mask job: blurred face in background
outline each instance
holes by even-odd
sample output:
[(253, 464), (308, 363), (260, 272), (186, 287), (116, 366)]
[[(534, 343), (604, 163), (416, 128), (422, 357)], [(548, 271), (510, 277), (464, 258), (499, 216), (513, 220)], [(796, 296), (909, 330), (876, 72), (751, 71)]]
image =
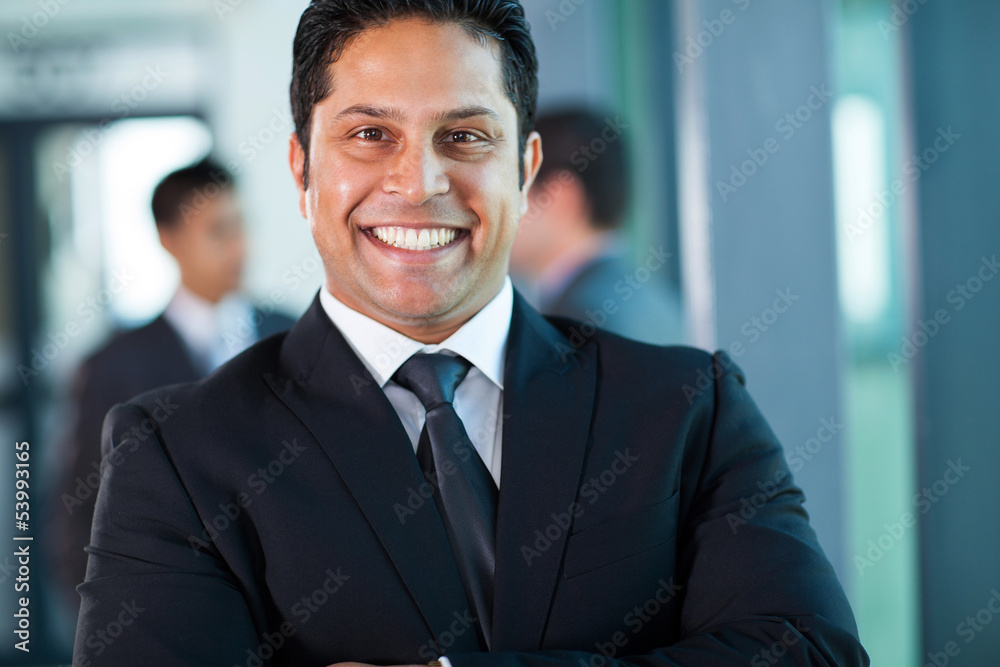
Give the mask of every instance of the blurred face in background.
[(178, 262), (184, 286), (199, 296), (214, 303), (219, 301), (229, 293), (240, 288), (246, 252), (246, 243), (243, 219), (234, 191), (230, 189), (224, 189), (217, 196), (201, 198), (193, 205), (183, 206), (183, 213), (172, 225), (160, 226), (159, 233), (162, 244)]
[(533, 133), (524, 155), (525, 187), (520, 185), (517, 111), (504, 91), (499, 51), (495, 44), (478, 42), (460, 26), (407, 19), (369, 30), (350, 42), (332, 68), (332, 93), (314, 108), (310, 139), (308, 189), (302, 179), (305, 154), (294, 135), (289, 159), (299, 188), (301, 212), (308, 220), (325, 268), (328, 289), (346, 305), (418, 340), (439, 343), (491, 300), (502, 287), (519, 218), (527, 208), (527, 194), (541, 159), (540, 141)]
[(550, 174), (535, 184), (529, 198), (529, 210), (520, 222), (510, 260), (512, 271), (528, 279), (538, 279), (544, 271), (580, 241), (581, 237), (593, 233), (590, 221), (591, 213), (584, 186), (581, 180), (569, 172), (564, 171)]

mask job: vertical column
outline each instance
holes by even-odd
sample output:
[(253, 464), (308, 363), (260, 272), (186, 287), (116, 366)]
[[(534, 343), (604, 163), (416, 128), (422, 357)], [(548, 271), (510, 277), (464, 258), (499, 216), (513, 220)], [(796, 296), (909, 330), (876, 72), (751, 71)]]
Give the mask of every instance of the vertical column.
[(804, 488), (812, 523), (827, 554), (845, 585), (850, 574), (844, 531), (842, 368), (836, 274), (830, 123), (832, 94), (826, 43), (827, 16), (825, 3), (803, 3), (792, 0), (758, 3), (747, 0), (681, 0), (678, 11), (672, 67), (677, 71), (681, 239), (688, 318), (696, 345), (727, 349), (748, 375), (748, 388), (784, 445), (797, 482)]
[(540, 63), (540, 108), (550, 108), (570, 104), (588, 103), (600, 108), (614, 105), (618, 81), (614, 36), (616, 3), (585, 0), (537, 0), (524, 3), (525, 12), (530, 24)]
[(944, 3), (900, 2), (891, 25), (910, 32), (915, 130), (913, 163), (920, 171), (918, 198), (921, 284), (917, 286), (915, 318), (908, 338), (912, 346), (900, 352), (911, 360), (917, 372), (918, 491), (920, 500), (924, 648), (937, 662), (960, 666), (995, 664), (1000, 650), (1000, 532), (995, 513), (1000, 504), (1000, 345), (1000, 220), (1000, 167), (996, 153), (1000, 138), (995, 109), (1000, 108), (1000, 5), (994, 2)]

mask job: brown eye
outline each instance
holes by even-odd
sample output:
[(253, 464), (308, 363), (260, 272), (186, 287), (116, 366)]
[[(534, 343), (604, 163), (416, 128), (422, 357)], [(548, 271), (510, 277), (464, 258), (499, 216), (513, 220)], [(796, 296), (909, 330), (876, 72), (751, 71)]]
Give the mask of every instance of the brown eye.
[(470, 143), (478, 141), (478, 137), (470, 132), (462, 131), (455, 132), (452, 132), (449, 136), (451, 142), (458, 143)]
[(384, 137), (384, 132), (376, 128), (368, 128), (361, 131), (358, 136), (367, 141), (371, 141), (376, 142), (381, 141)]

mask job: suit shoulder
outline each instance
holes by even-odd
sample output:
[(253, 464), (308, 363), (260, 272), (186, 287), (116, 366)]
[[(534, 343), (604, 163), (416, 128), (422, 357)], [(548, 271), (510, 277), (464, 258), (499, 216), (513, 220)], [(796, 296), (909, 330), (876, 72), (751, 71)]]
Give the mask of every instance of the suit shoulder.
[(170, 330), (164, 331), (169, 325), (163, 320), (161, 316), (141, 326), (132, 328), (119, 328), (112, 333), (109, 339), (88, 355), (83, 364), (90, 366), (98, 366), (111, 362), (118, 362), (121, 358), (141, 354), (149, 354), (151, 348)]
[(245, 396), (252, 392), (254, 387), (260, 384), (265, 374), (277, 372), (279, 367), (280, 349), (288, 332), (283, 332), (268, 337), (250, 346), (205, 377), (196, 381), (164, 386), (136, 396), (131, 402), (146, 408), (167, 397), (181, 399), (187, 404), (194, 405), (200, 404), (216, 406), (227, 403), (232, 404), (235, 392)]

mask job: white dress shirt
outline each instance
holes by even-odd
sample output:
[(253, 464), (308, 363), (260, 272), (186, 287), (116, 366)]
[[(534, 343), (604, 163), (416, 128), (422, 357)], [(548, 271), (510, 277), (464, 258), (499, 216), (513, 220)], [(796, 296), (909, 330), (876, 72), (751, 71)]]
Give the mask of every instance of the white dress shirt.
[(247, 299), (239, 295), (231, 295), (217, 303), (213, 303), (195, 294), (181, 285), (164, 311), (164, 316), (192, 353), (201, 371), (207, 373), (256, 342), (259, 336), (254, 323), (254, 308)]
[(473, 445), (486, 465), (499, 489), (501, 466), (503, 372), (506, 348), (513, 306), (513, 289), (509, 277), (497, 295), (457, 331), (439, 344), (422, 344), (347, 306), (336, 298), (324, 287), (319, 294), (322, 307), (384, 392), (400, 418), (415, 451), (425, 419), (425, 410), (417, 396), (390, 379), (396, 370), (415, 353), (454, 353), (467, 359), (472, 365), (467, 376), (456, 389), (454, 408), (462, 421)]

